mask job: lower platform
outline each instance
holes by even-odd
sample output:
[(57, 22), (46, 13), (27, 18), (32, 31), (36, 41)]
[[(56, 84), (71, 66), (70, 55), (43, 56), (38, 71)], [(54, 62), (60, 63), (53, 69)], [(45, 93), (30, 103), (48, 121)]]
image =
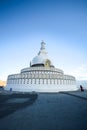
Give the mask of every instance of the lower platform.
[(5, 89), (5, 90), (12, 91), (28, 92), (48, 92), (46, 93), (50, 92), (48, 93), (52, 92), (56, 92), (67, 91), (74, 91), (78, 90), (78, 89), (76, 85), (52, 85), (46, 84), (48, 85), (41, 85), (43, 84), (39, 85), (41, 84), (38, 85), (34, 84), (28, 85), (30, 84), (26, 85), (22, 85), (24, 84), (19, 85), (15, 85), (11, 84), (13, 85), (9, 84), (11, 85), (8, 84)]

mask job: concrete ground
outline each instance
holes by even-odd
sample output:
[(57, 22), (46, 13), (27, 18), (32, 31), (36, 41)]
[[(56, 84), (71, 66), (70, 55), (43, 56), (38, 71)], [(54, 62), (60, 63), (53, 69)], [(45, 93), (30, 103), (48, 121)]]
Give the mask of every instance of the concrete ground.
[(0, 130), (86, 130), (87, 128), (87, 91), (82, 92), (78, 91), (77, 92), (53, 93), (49, 94), (45, 93), (41, 94), (41, 93), (31, 95), (29, 94), (0, 94)]

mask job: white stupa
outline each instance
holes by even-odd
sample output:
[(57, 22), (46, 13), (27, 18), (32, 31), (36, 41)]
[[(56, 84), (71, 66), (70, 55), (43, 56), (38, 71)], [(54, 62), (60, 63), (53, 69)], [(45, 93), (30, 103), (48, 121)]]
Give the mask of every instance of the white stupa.
[(19, 74), (15, 74), (9, 75), (7, 81), (6, 90), (18, 91), (25, 92), (33, 92), (31, 91), (40, 92), (52, 92), (69, 91), (73, 91), (77, 90), (76, 81), (74, 76), (69, 75), (65, 75), (63, 71), (61, 69), (55, 68), (51, 61), (48, 57), (47, 53), (45, 49), (45, 44), (42, 40), (41, 45), (41, 47), (39, 52), (36, 57), (34, 57), (32, 61), (30, 63), (30, 67), (22, 69), (20, 73)]

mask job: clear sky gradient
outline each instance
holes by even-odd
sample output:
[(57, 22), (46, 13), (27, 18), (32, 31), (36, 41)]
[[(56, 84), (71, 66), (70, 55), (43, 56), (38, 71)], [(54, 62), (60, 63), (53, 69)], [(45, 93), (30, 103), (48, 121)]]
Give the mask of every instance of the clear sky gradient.
[(49, 57), (52, 61), (55, 67), (59, 68), (63, 70), (65, 74), (70, 74), (74, 75), (77, 79), (86, 79), (87, 81), (87, 0), (1, 0), (0, 3), (0, 80), (6, 80), (8, 75), (11, 74), (20, 73), (20, 70), (24, 68), (29, 67), (30, 63), (30, 62), (34, 56), (36, 56), (40, 48), (40, 44), (42, 40), (44, 40), (46, 44), (46, 49), (48, 52)]

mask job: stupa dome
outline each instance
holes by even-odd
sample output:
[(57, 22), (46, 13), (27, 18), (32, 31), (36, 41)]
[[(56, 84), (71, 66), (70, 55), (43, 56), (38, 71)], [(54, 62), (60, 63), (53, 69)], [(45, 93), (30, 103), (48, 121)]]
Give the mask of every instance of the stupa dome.
[(41, 43), (41, 47), (39, 52), (37, 56), (36, 56), (32, 59), (31, 64), (32, 68), (34, 66), (47, 66), (52, 67), (53, 66), (51, 61), (48, 57), (47, 53), (45, 49), (45, 44), (43, 40)]

